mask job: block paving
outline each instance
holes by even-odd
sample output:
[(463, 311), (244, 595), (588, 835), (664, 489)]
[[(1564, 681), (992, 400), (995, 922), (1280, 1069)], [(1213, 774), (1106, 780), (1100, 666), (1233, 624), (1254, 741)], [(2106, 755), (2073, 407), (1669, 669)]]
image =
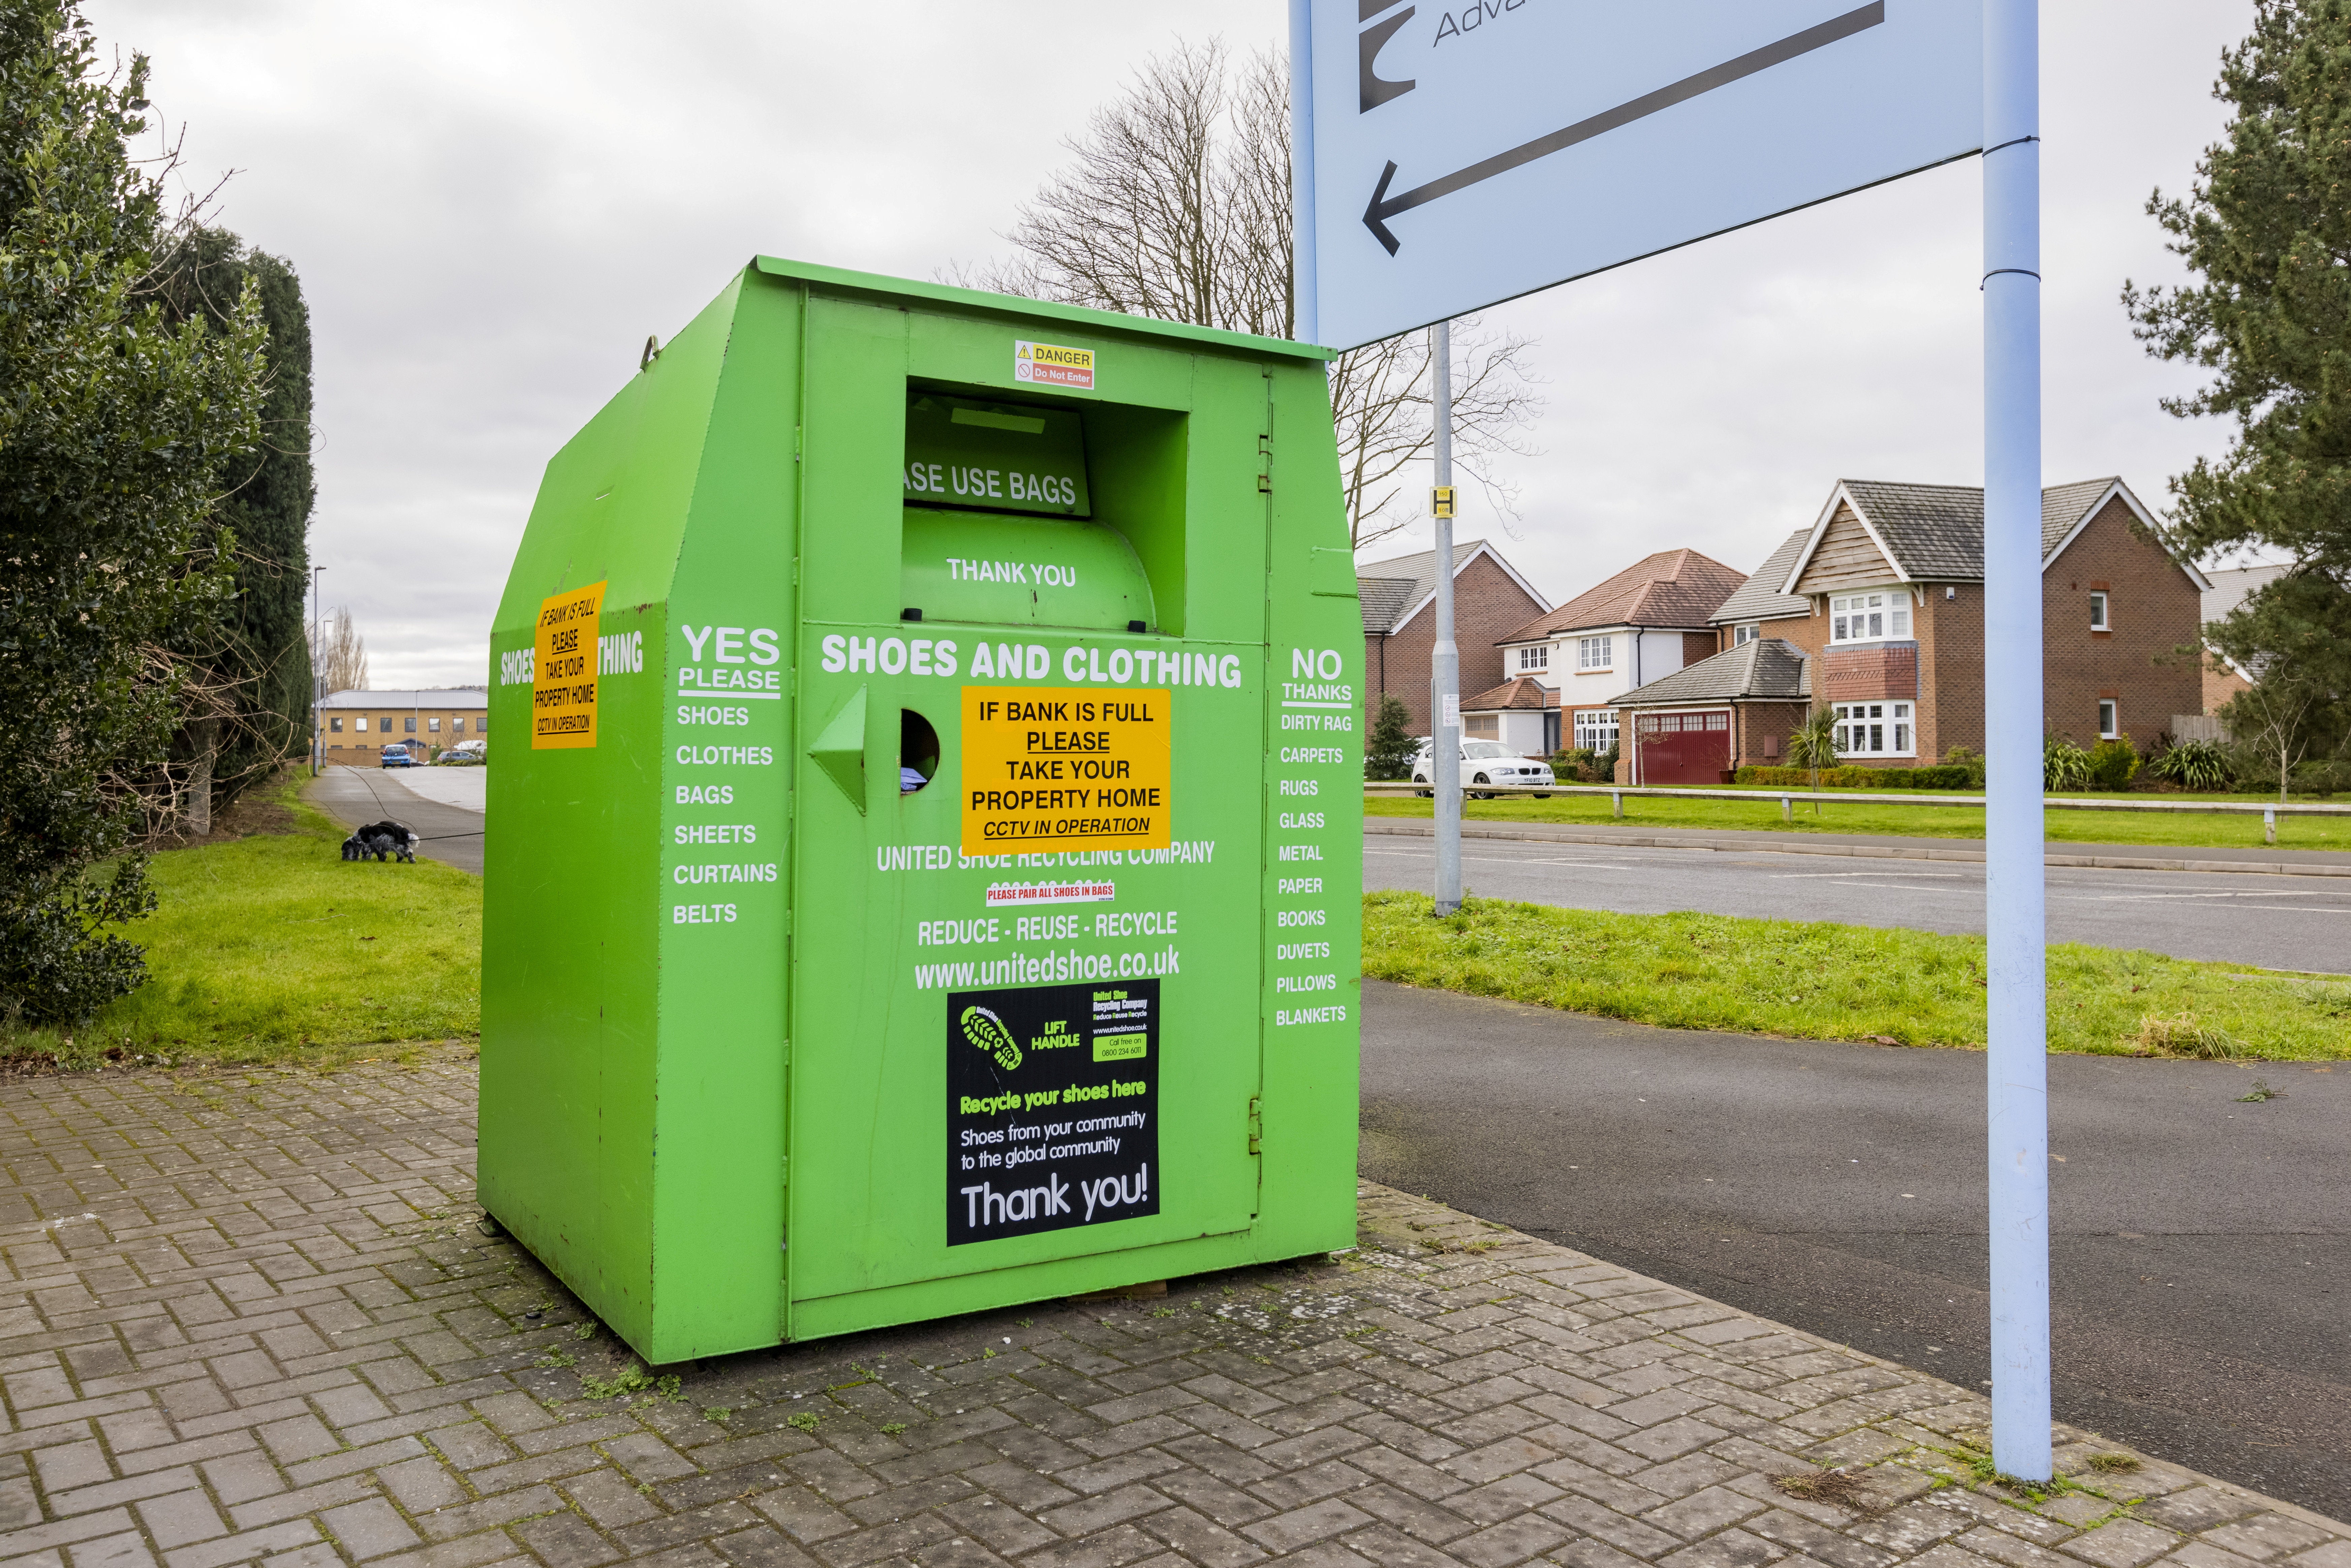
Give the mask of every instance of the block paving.
[(733, 1568), (1348, 1564), (1702, 1568), (2351, 1568), (2351, 1530), (2061, 1427), (2061, 1485), (2036, 1498), (1991, 1475), (1981, 1396), (1405, 1195), (1364, 1186), (1361, 1247), (1332, 1258), (1171, 1282), (1164, 1297), (1052, 1303), (673, 1367), (643, 1369), (518, 1247), (478, 1230), (472, 1199), (474, 1067), (455, 1052), (341, 1071), (116, 1071), (0, 1081), (0, 1563), (8, 1568), (228, 1568), (228, 1564)]

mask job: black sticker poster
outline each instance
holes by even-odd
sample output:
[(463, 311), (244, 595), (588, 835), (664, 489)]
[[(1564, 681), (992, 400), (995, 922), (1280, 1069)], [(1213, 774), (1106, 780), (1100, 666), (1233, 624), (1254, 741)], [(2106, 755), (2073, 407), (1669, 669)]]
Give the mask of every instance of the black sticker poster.
[(947, 1240), (953, 1246), (1155, 1215), (1159, 1211), (1156, 1107), (1159, 1058), (1158, 979), (956, 992), (947, 997)]

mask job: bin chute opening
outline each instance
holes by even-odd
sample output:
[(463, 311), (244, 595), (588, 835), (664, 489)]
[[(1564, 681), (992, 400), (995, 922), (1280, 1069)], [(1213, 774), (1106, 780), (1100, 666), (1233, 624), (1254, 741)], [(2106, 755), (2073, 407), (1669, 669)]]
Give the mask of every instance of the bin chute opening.
[(900, 781), (902, 796), (923, 789), (936, 775), (941, 757), (941, 745), (935, 727), (920, 714), (911, 709), (901, 709)]
[(1005, 402), (918, 391), (910, 394), (906, 414), (904, 499), (910, 505), (960, 507), (1072, 517), (1091, 517), (1083, 420), (1077, 410)]

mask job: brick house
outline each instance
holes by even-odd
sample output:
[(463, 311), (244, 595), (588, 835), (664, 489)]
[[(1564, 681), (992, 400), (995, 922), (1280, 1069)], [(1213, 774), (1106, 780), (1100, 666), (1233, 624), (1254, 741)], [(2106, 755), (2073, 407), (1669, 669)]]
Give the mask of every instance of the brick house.
[[(2282, 564), (2216, 570), (2209, 574), (2211, 586), (2202, 595), (2199, 618), (2206, 625), (2228, 618), (2249, 597), (2290, 570)], [(2214, 652), (2206, 653), (2201, 678), (2201, 716), (2212, 716), (2232, 697), (2252, 687), (2250, 674), (2233, 661)], [(2219, 736), (2218, 727), (2211, 727), (2210, 735)]]
[[(1626, 692), (1710, 655), (1719, 643), (1709, 619), (1725, 600), (1748, 581), (1740, 573), (1691, 549), (1656, 552), (1562, 606), (1512, 629), (1499, 641), (1502, 667), (1496, 690), (1474, 700), (1478, 708), (1501, 698), (1500, 678), (1533, 681), (1552, 696), (1541, 755), (1569, 746), (1604, 752), (1618, 744), (1616, 699)], [(1468, 727), (1474, 704), (1465, 702), (1465, 737), (1477, 732)], [(1490, 710), (1499, 725), (1504, 709)], [(1463, 690), (1474, 690), (1465, 672)]]
[[(1953, 746), (1983, 746), (1982, 492), (1979, 488), (1841, 480), (1813, 525), (1782, 543), (1754, 580), (1761, 588), (1725, 598), (1711, 617), (1721, 660), (1753, 640), (1778, 639), (1808, 663), (1807, 700), (1834, 706), (1844, 723), (1847, 763), (1909, 767), (1938, 759)], [(2042, 528), (2045, 727), (2085, 746), (2122, 734), (2147, 751), (2178, 716), (2199, 711), (2202, 677), (2189, 662), (2169, 658), (2176, 647), (2197, 641), (2206, 577), (2163, 545), (2152, 517), (2120, 478), (2108, 477), (2044, 489)], [(1767, 724), (1733, 731), (1734, 704), (1724, 698), (1710, 707), (1703, 748), (1722, 768), (1782, 760)], [(1656, 691), (1628, 692), (1625, 711), (1657, 711)]]
[(1616, 775), (1618, 782), (1645, 785), (1713, 785), (1724, 781), (1740, 758), (1757, 758), (1776, 763), (1784, 757), (1787, 737), (1802, 722), (1811, 706), (1811, 661), (1802, 649), (1775, 636), (1754, 636), (1619, 698), (1630, 744), (1624, 747)]
[(376, 766), (385, 745), (423, 746), (429, 756), (486, 734), (487, 695), (486, 687), (407, 690), (345, 690), (321, 698), (314, 706), (321, 758), (328, 763)]
[[(1435, 550), (1429, 550), (1359, 566), (1357, 577), (1365, 632), (1367, 722), (1375, 717), (1381, 694), (1395, 693), (1409, 711), (1407, 727), (1415, 736), (1429, 736), (1430, 662), (1435, 640)], [(1454, 548), (1455, 638), (1459, 666), (1458, 691), (1481, 692), (1503, 680), (1502, 655), (1495, 643), (1503, 633), (1548, 611), (1550, 603), (1485, 540), (1457, 542)]]

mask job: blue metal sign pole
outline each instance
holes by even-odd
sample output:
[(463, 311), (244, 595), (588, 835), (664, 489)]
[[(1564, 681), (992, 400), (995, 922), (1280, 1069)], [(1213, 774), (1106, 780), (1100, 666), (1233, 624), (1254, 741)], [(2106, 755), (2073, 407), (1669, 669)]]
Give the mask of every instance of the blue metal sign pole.
[(2035, 1481), (2052, 1478), (2049, 1281), (2043, 707), (2041, 332), (2038, 151), (2038, 0), (1984, 0), (1984, 148), (1985, 612), (1989, 1015), (1988, 1084), (1989, 1216), (1993, 1459), (2000, 1472)]

